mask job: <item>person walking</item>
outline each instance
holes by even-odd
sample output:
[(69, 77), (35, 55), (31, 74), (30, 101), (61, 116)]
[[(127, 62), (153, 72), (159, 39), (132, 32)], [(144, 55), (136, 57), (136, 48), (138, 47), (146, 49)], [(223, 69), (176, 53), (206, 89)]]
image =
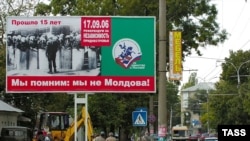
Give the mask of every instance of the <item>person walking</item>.
[(98, 136), (93, 140), (96, 141), (105, 141), (105, 132), (102, 131), (99, 136)]
[(151, 141), (151, 139), (148, 132), (145, 132), (144, 137), (143, 135), (143, 140), (147, 141)]
[(113, 132), (111, 132), (110, 131), (109, 136), (106, 140), (107, 141), (116, 141), (116, 137), (115, 139)]
[(46, 137), (45, 137), (44, 141), (53, 141), (53, 138), (51, 132), (48, 132)]

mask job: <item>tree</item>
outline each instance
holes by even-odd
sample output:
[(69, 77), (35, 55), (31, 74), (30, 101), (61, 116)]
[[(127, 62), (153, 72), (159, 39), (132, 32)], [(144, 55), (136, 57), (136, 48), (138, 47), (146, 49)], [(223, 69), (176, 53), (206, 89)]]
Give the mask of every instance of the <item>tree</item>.
[[(95, 94), (91, 96), (89, 96), (89, 114), (90, 112), (92, 122), (95, 129), (95, 132), (101, 131), (105, 131), (106, 133), (110, 131), (114, 132), (118, 132), (118, 128), (119, 129), (121, 134), (125, 134), (127, 135), (131, 132), (133, 128), (131, 119), (132, 115), (132, 112), (138, 107), (148, 107), (149, 95), (147, 94), (114, 94), (109, 93), (105, 94)], [(126, 139), (125, 137), (124, 140)]]
[(38, 2), (39, 4), (39, 0), (38, 1), (28, 0), (1, 0), (0, 3), (0, 37), (3, 37), (1, 38), (0, 39), (0, 44), (3, 44), (4, 42), (6, 21), (6, 17), (9, 16), (32, 16), (35, 10), (34, 9)]
[[(172, 0), (168, 0), (166, 5), (167, 11), (167, 31), (176, 30), (182, 30), (182, 41), (183, 59), (185, 59), (185, 56), (190, 55), (193, 48), (199, 56), (200, 55), (203, 54), (199, 51), (199, 47), (204, 47), (207, 45), (213, 45), (215, 46), (219, 43), (224, 42), (227, 38), (227, 33), (225, 30), (221, 30), (216, 20), (217, 12), (215, 5), (211, 5), (209, 0), (190, 1)], [(145, 15), (154, 16), (158, 17), (158, 0), (131, 0), (129, 3), (125, 0), (103, 0), (93, 0), (83, 1), (83, 0), (76, 2), (64, 0), (52, 0), (49, 6), (51, 6), (51, 10), (46, 9), (42, 12), (42, 8), (36, 7), (40, 9), (36, 14), (44, 15), (44, 13), (52, 12), (54, 16), (58, 14), (63, 15), (112, 15), (141, 16)]]
[[(219, 124), (249, 124), (250, 122), (249, 117), (250, 119), (249, 106), (250, 105), (249, 98), (249, 83), (248, 78), (250, 63), (246, 63), (243, 65), (241, 65), (249, 59), (250, 51), (245, 51), (239, 50), (235, 52), (230, 51), (230, 56), (227, 58), (225, 58), (225, 61), (222, 65), (222, 73), (219, 81), (216, 86), (216, 92), (214, 93), (221, 94), (225, 94), (223, 95), (211, 96), (209, 104), (209, 108), (214, 118), (212, 118), (211, 123), (215, 126)], [(237, 71), (239, 71), (240, 85), (238, 85), (237, 76), (238, 78)]]
[[(244, 112), (246, 112), (246, 113), (249, 117), (250, 113), (250, 109), (249, 108), (250, 104), (249, 99), (250, 101), (250, 88), (249, 90), (250, 86), (250, 82), (248, 81), (247, 83), (243, 84), (242, 83), (241, 92), (239, 93), (243, 94), (242, 97), (241, 101), (242, 100), (244, 101), (242, 101)], [(249, 120), (248, 124), (250, 122)]]
[[(195, 1), (168, 0), (166, 4), (167, 10), (167, 18), (166, 16), (167, 22), (167, 32), (173, 30), (182, 30), (182, 36), (183, 42), (182, 41), (183, 57), (184, 59), (186, 55), (191, 55), (191, 49), (195, 49), (198, 54), (201, 55), (201, 52), (199, 51), (199, 47), (203, 47), (207, 45), (216, 45), (220, 42), (223, 42), (226, 38), (227, 34), (225, 30), (220, 30), (218, 25), (216, 21), (217, 11), (215, 5), (210, 5), (209, 1), (205, 0)], [(123, 1), (119, 1), (120, 9), (118, 9), (119, 15), (144, 15), (143, 11), (146, 6), (148, 8), (149, 14), (158, 17), (158, 0), (139, 0), (141, 1), (135, 0), (128, 4), (125, 0), (121, 0)]]
[[(180, 99), (178, 93), (178, 85), (176, 83), (172, 82), (167, 82), (166, 84), (167, 102), (167, 117), (168, 115), (167, 119), (171, 120), (171, 111), (172, 113), (172, 125), (176, 125), (181, 123), (181, 108), (180, 110), (181, 104)], [(157, 100), (157, 97), (156, 98)]]
[(188, 101), (189, 105), (188, 107), (190, 107), (190, 111), (192, 111), (192, 112), (197, 114), (201, 114), (202, 110), (201, 106), (203, 103), (207, 103), (207, 97), (208, 95), (206, 90), (198, 90), (197, 93), (196, 91), (192, 97), (189, 97)]
[(190, 73), (192, 74), (190, 75), (187, 83), (183, 84), (182, 88), (180, 89), (183, 89), (196, 85), (197, 73), (196, 72), (192, 72), (194, 73)]
[(36, 7), (36, 12), (35, 10), (34, 16), (49, 16), (51, 12), (51, 6), (46, 4), (42, 2), (40, 3), (38, 3)]
[(230, 51), (230, 56), (229, 58), (225, 58), (225, 62), (223, 63), (222, 64), (223, 73), (221, 74), (221, 78), (226, 81), (227, 81), (235, 86), (239, 85), (238, 84), (238, 79), (237, 72), (239, 69), (239, 72), (240, 82), (243, 83), (247, 81), (248, 79), (249, 78), (245, 76), (248, 75), (249, 71), (249, 69), (250, 63), (246, 61), (250, 60), (249, 55), (250, 55), (250, 51), (246, 51), (240, 50), (236, 52)]
[(5, 82), (6, 68), (5, 64), (6, 62), (6, 56), (5, 58), (6, 54), (6, 50), (4, 46), (5, 46), (5, 44), (1, 44), (3, 45), (0, 45), (0, 49), (1, 47), (0, 52), (0, 92), (3, 93), (5, 92)]

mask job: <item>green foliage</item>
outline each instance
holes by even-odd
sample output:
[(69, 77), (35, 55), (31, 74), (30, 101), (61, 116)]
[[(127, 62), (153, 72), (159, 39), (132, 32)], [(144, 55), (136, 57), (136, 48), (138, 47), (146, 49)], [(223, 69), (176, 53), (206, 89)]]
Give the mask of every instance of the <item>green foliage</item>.
[(6, 68), (5, 63), (6, 65), (6, 51), (5, 44), (1, 45), (0, 46), (0, 92), (4, 92), (5, 90), (5, 82)]
[(181, 89), (183, 89), (191, 87), (195, 85), (196, 84), (197, 74), (195, 71), (193, 74), (192, 72), (190, 76), (189, 77), (188, 82), (183, 85)]
[[(167, 115), (168, 117), (166, 118), (170, 120), (171, 110), (172, 108), (172, 125), (176, 125), (180, 123), (181, 121), (181, 115), (180, 106), (181, 104), (178, 93), (178, 85), (175, 85), (177, 84), (171, 82), (167, 82), (166, 85), (167, 102)], [(157, 100), (158, 98), (156, 97), (155, 99)], [(156, 96), (158, 96), (157, 94)]]
[[(166, 15), (167, 23), (167, 32), (173, 30), (182, 30), (182, 41), (183, 59), (185, 59), (185, 56), (191, 54), (191, 49), (195, 49), (197, 54), (202, 55), (198, 48), (199, 47), (203, 47), (207, 45), (216, 45), (221, 42), (224, 42), (227, 38), (227, 32), (223, 29), (221, 30), (216, 20), (217, 12), (215, 5), (211, 5), (209, 0), (191, 0), (187, 1), (179, 0), (168, 0), (166, 7), (167, 11)], [(52, 0), (49, 6), (51, 7), (53, 15), (61, 14), (62, 15), (109, 15), (132, 16), (145, 16), (143, 15), (155, 16), (158, 20), (159, 6), (158, 0), (132, 0), (128, 3), (127, 0), (82, 0), (75, 2), (76, 1), (60, 0)], [(44, 5), (38, 5), (36, 9), (40, 9), (37, 14), (44, 15), (45, 12), (48, 15), (50, 11), (46, 7), (42, 12)]]
[(170, 0), (168, 1), (167, 2), (167, 21), (171, 28), (168, 28), (168, 30), (177, 30), (177, 29), (182, 31), (183, 44), (182, 45), (183, 53), (187, 55), (191, 54), (191, 48), (195, 49), (197, 52), (197, 54), (201, 55), (200, 51), (199, 51), (198, 47), (203, 47), (209, 44), (212, 45), (216, 45), (218, 42), (223, 41), (226, 39), (226, 32), (222, 30), (220, 31), (219, 27), (216, 21), (217, 11), (215, 5), (210, 5), (208, 0), (199, 0), (201, 1), (193, 0), (187, 1), (177, 0), (179, 1), (174, 0)]
[(98, 128), (97, 130), (112, 131), (111, 127), (116, 127), (116, 130), (118, 127), (122, 127), (125, 129), (130, 129), (132, 126), (132, 122), (131, 118), (132, 116), (132, 112), (135, 111), (135, 108), (140, 107), (148, 107), (148, 103), (149, 99), (147, 94), (113, 94), (107, 93), (109, 94), (96, 94), (89, 96), (89, 112), (91, 116), (91, 120), (94, 121), (93, 124), (94, 127)]
[[(219, 94), (210, 98), (209, 103), (209, 114), (214, 117), (209, 117), (210, 122), (215, 128), (219, 124), (250, 124), (250, 114), (249, 107), (250, 103), (249, 98), (249, 74), (250, 60), (248, 63), (250, 51), (245, 51), (239, 50), (235, 52), (231, 51), (229, 57), (225, 58), (225, 62), (222, 65), (223, 72), (222, 72), (220, 80), (216, 86), (217, 89), (215, 93)], [(238, 75), (240, 79), (240, 85), (238, 85), (238, 81), (237, 79)], [(237, 71), (240, 73), (237, 75)]]
[(201, 106), (202, 104), (207, 102), (207, 94), (206, 90), (199, 90), (191, 97), (189, 97), (188, 102), (189, 100), (188, 104), (189, 102), (189, 106), (188, 106), (190, 110), (191, 111), (195, 114), (200, 114), (202, 111)]
[(249, 103), (250, 99), (250, 83), (249, 80), (247, 83), (243, 84), (242, 85), (240, 91), (242, 92), (240, 92), (242, 95), (241, 94), (242, 98), (243, 101), (242, 101), (244, 113), (245, 111), (249, 116), (250, 114), (250, 107), (249, 109), (250, 105), (250, 101)]
[(38, 3), (36, 7), (36, 12), (35, 10), (34, 16), (45, 16), (49, 15), (50, 12), (51, 14), (51, 6), (44, 3)]
[[(131, 117), (132, 119), (132, 113), (136, 108), (141, 107), (145, 107), (149, 110), (149, 97), (152, 96), (154, 97), (154, 101), (157, 101), (157, 96), (159, 95), (153, 94), (128, 94), (130, 93), (124, 94), (112, 94), (108, 93), (106, 94), (98, 94), (90, 95), (89, 98), (89, 112), (91, 116), (91, 120), (93, 121), (93, 126), (98, 129), (96, 129), (96, 131), (101, 130), (107, 131), (108, 130), (113, 130), (110, 128), (116, 127), (116, 130), (119, 126), (120, 127), (127, 130), (125, 131), (128, 132), (133, 129), (132, 122)], [(176, 105), (174, 104), (179, 103), (178, 95), (178, 89), (177, 89), (175, 84), (173, 83), (167, 83), (167, 97), (168, 103), (167, 101), (168, 113), (168, 119), (170, 119), (170, 107), (173, 107), (173, 111), (175, 111), (174, 117), (180, 117), (180, 113), (179, 109), (180, 105)], [(179, 122), (177, 123), (178, 119), (176, 119), (172, 122), (179, 125)], [(157, 110), (158, 109), (154, 110), (154, 115), (158, 116), (157, 115)]]
[(237, 72), (239, 69), (240, 82), (243, 83), (247, 81), (248, 81), (248, 77), (244, 76), (249, 74), (249, 71), (250, 63), (246, 61), (250, 60), (249, 55), (250, 57), (250, 51), (247, 51), (239, 50), (236, 52), (230, 51), (230, 56), (229, 58), (225, 58), (225, 62), (223, 63), (222, 64), (223, 74), (222, 72), (221, 79), (222, 79), (229, 82), (231, 84), (235, 86), (238, 84), (237, 76)]

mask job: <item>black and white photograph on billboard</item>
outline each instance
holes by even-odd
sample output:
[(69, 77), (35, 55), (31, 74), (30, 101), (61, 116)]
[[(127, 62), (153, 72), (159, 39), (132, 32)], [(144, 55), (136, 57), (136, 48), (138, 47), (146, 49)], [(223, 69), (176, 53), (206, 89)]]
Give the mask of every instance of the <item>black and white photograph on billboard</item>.
[(7, 65), (7, 74), (10, 75), (77, 75), (96, 76), (100, 75), (101, 55), (101, 47), (87, 46), (81, 46), (80, 42), (81, 38), (80, 31), (80, 22), (76, 25), (77, 22), (71, 21), (74, 25), (73, 24), (54, 26), (50, 25), (46, 27), (40, 27), (18, 28), (18, 27), (9, 29), (7, 35), (7, 57), (6, 61)]

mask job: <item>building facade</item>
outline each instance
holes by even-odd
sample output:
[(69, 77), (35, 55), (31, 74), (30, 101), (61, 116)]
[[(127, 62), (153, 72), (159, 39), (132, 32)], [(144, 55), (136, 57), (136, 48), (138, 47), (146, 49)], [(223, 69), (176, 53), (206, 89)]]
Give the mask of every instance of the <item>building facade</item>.
[[(203, 83), (199, 83), (194, 86), (187, 88), (182, 90), (181, 93), (180, 98), (181, 96), (181, 124), (184, 125), (188, 125), (191, 130), (192, 133), (194, 134), (198, 132), (199, 132), (202, 127), (202, 125), (200, 121), (200, 113), (199, 108), (195, 109), (193, 108), (199, 107), (200, 102), (194, 103), (191, 104), (191, 103), (198, 91), (205, 91), (205, 93), (202, 93), (207, 100), (205, 101), (208, 102), (208, 99), (209, 91), (214, 90), (215, 90), (215, 86), (214, 83), (208, 82), (201, 82)], [(199, 101), (198, 99), (197, 101)], [(207, 110), (206, 112), (208, 112)]]
[(17, 126), (18, 118), (24, 111), (23, 111), (8, 104), (1, 100), (0, 101), (0, 133), (2, 128), (2, 127), (7, 126)]

